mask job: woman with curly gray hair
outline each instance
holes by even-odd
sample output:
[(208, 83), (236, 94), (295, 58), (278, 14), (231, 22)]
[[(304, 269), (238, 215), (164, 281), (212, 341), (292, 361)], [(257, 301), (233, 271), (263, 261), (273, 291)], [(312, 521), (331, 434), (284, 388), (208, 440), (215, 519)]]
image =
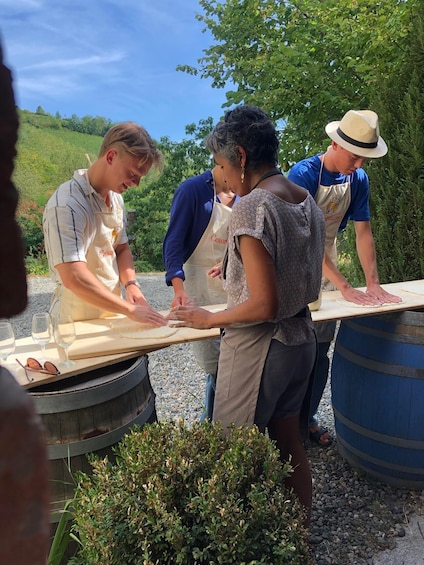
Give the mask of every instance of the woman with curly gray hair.
[(234, 207), (229, 227), (227, 252), (222, 269), (223, 284), (228, 296), (227, 310), (212, 313), (205, 309), (186, 306), (175, 307), (170, 314), (177, 324), (198, 328), (224, 328), (221, 344), (213, 420), (219, 421), (226, 427), (230, 425), (256, 425), (276, 442), (283, 462), (291, 458), (293, 471), (286, 484), (295, 490), (307, 513), (305, 524), (309, 524), (312, 493), (310, 469), (300, 436), (299, 416), (316, 356), (316, 338), (308, 306), (319, 295), (324, 244), (324, 220), (321, 212), (307, 191), (286, 179), (278, 168), (278, 137), (274, 124), (263, 110), (254, 106), (242, 105), (226, 113), (224, 120), (218, 123), (206, 141), (217, 165), (222, 168), (228, 187), (242, 197)]

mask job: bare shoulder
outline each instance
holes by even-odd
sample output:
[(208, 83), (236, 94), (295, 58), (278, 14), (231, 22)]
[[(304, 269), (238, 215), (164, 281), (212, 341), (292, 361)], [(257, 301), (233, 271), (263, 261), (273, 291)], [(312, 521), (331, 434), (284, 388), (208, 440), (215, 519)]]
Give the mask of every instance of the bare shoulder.
[(294, 204), (298, 204), (306, 200), (308, 196), (309, 192), (304, 188), (294, 183), (287, 178), (283, 176), (279, 179), (280, 185), (274, 192), (278, 196), (284, 200), (290, 203)]

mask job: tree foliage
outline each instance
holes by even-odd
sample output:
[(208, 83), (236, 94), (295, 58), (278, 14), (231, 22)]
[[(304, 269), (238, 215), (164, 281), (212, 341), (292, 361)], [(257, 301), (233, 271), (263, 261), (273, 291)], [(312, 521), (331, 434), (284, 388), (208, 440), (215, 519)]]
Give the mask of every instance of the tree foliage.
[(24, 111), (20, 113), (20, 124), (16, 163), (14, 175), (14, 181), (18, 189), (22, 200), (32, 200), (42, 207), (56, 188), (63, 182), (72, 176), (75, 169), (87, 167), (86, 152), (94, 160), (99, 150), (102, 138), (98, 136), (84, 135), (61, 128), (60, 121), (53, 117), (33, 114)]
[[(213, 87), (222, 88), (231, 83), (233, 89), (227, 92), (227, 107), (244, 102), (256, 104), (264, 108), (283, 130), (280, 161), (285, 171), (296, 161), (325, 148), (329, 142), (323, 128), (328, 121), (340, 118), (349, 108), (373, 108), (379, 113), (382, 133), (389, 146), (389, 157), (367, 162), (371, 183), (373, 228), (376, 238), (380, 276), (383, 282), (405, 278), (423, 278), (422, 211), (422, 75), (422, 33), (417, 27), (411, 28), (422, 8), (420, 0), (225, 0), (199, 0), (203, 13), (197, 16), (213, 34), (214, 43), (198, 61), (198, 67), (179, 66), (180, 70), (212, 79)], [(212, 125), (212, 119), (186, 127), (187, 138), (177, 143), (164, 136), (158, 143), (166, 158), (163, 175), (150, 175), (142, 180), (140, 187), (126, 192), (127, 207), (136, 210), (136, 220), (131, 229), (132, 247), (139, 270), (162, 270), (162, 243), (168, 222), (170, 205), (176, 187), (185, 179), (210, 167), (211, 159), (202, 142)], [(82, 150), (79, 138), (74, 152), (61, 144), (46, 150), (35, 131), (50, 128), (52, 136), (81, 136), (67, 127), (91, 133), (111, 124), (104, 118), (52, 117), (40, 107), (37, 114), (23, 112), (24, 124), (21, 131), (15, 182), (25, 197), (42, 206), (58, 184), (70, 177), (75, 168), (87, 166), (83, 156), (87, 151), (93, 159), (98, 152), (87, 149), (93, 139), (100, 146), (101, 136), (86, 135)], [(352, 230), (345, 238), (349, 266), (353, 266), (355, 276), (352, 282), (361, 284)], [(395, 230), (395, 238), (386, 237), (391, 229)], [(390, 246), (390, 238), (403, 244)], [(421, 243), (409, 247), (412, 238)], [(410, 43), (416, 35), (415, 47)]]
[(65, 128), (82, 133), (99, 136), (103, 137), (113, 124), (111, 120), (98, 116), (94, 117), (88, 115), (81, 118), (74, 114), (69, 118), (62, 119), (62, 124)]
[(62, 118), (59, 112), (56, 112), (55, 116), (47, 112), (40, 106), (38, 106), (35, 113), (23, 109), (20, 113), (21, 120), (37, 127), (57, 129), (65, 128), (76, 132), (99, 136), (103, 137), (113, 124), (111, 120), (107, 118), (98, 116), (95, 117), (88, 115), (81, 118), (74, 114), (69, 118)]
[(240, 103), (252, 103), (263, 107), (284, 130), (281, 148), (281, 162), (286, 169), (297, 160), (324, 147), (327, 141), (323, 126), (329, 121), (340, 118), (349, 108), (365, 108), (369, 106), (371, 91), (380, 77), (390, 75), (401, 53), (403, 40), (408, 31), (409, 2), (400, 0), (299, 0), (295, 1), (263, 0), (199, 0), (204, 13), (197, 16), (213, 35), (215, 42), (198, 61), (198, 67), (179, 66), (180, 70), (212, 79), (213, 87), (222, 88), (231, 82), (236, 89), (226, 93), (227, 106)]
[(424, 66), (424, 3), (417, 2), (411, 22), (411, 31), (404, 55), (399, 61), (397, 69), (390, 78), (381, 77), (379, 91), (372, 95), (372, 103), (381, 116), (381, 125), (389, 150), (385, 159), (376, 159), (368, 169), (371, 183), (371, 202), (373, 215), (376, 219), (373, 228), (378, 256), (385, 259), (379, 263), (379, 278), (384, 282), (393, 282), (420, 279), (424, 278), (424, 94), (423, 86)]
[[(349, 109), (374, 108), (379, 114), (382, 134), (389, 146), (389, 156), (366, 163), (371, 179), (371, 199), (373, 230), (375, 235), (380, 278), (383, 283), (424, 277), (423, 220), (423, 101), (422, 78), (424, 74), (422, 19), (423, 5), (420, 0), (297, 0), (293, 1), (265, 0), (199, 0), (204, 12), (196, 17), (212, 32), (215, 42), (198, 61), (197, 67), (180, 66), (180, 70), (212, 79), (214, 87), (221, 88), (232, 82), (234, 88), (226, 94), (228, 107), (240, 103), (252, 103), (263, 107), (282, 128), (280, 163), (286, 170), (296, 161), (325, 148), (329, 141), (323, 129), (327, 122), (338, 119)], [(354, 231), (349, 229), (343, 239), (345, 255), (345, 273), (353, 284), (363, 284), (363, 274), (357, 258)]]

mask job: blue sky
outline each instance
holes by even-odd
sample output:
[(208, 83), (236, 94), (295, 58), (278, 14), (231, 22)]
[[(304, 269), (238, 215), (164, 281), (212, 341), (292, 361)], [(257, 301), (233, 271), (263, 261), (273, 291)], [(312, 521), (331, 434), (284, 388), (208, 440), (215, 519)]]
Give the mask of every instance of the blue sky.
[(143, 125), (156, 140), (165, 135), (178, 142), (185, 136), (185, 126), (211, 116), (217, 121), (223, 114), (222, 105), (225, 101), (225, 91), (211, 88), (211, 81), (175, 70), (178, 64), (194, 65), (212, 43), (210, 33), (202, 33), (204, 25), (194, 17), (202, 10), (196, 0), (0, 0), (0, 36), (2, 40), (5, 61), (13, 73), (16, 102), (20, 108), (35, 111), (38, 105), (53, 115), (58, 111), (63, 117), (88, 115), (109, 118), (114, 122), (133, 120)]

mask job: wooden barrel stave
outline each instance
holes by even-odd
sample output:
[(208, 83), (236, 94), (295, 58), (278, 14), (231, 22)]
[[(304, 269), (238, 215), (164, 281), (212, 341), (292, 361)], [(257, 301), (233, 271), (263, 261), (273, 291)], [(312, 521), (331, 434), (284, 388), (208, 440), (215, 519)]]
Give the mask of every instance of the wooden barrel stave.
[(113, 461), (113, 448), (134, 424), (142, 425), (156, 421), (155, 398), (148, 374), (148, 356), (142, 356), (138, 358), (117, 363), (70, 379), (66, 381), (45, 385), (31, 391), (37, 411), (40, 415), (46, 432), (48, 454), (50, 463), (52, 523), (57, 522), (66, 500), (73, 498), (75, 487), (73, 474), (77, 471), (91, 473), (91, 467), (87, 459), (88, 453), (94, 453), (101, 457), (107, 456)]

